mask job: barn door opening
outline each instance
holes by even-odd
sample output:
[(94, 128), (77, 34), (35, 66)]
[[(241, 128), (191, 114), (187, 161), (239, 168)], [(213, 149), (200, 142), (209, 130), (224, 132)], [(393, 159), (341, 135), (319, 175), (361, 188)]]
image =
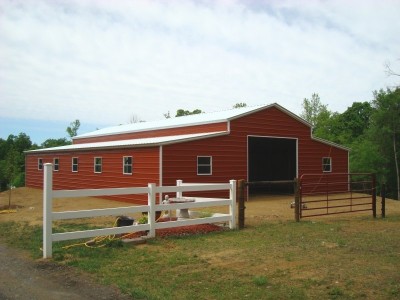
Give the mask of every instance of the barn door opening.
[[(291, 138), (259, 137), (257, 136), (248, 136), (248, 181), (252, 182), (259, 181), (276, 181), (293, 180), (297, 175), (297, 139)], [(289, 184), (275, 184), (277, 185), (259, 186), (251, 187), (249, 191), (250, 194), (266, 193), (271, 194), (289, 194), (293, 193), (293, 185)]]

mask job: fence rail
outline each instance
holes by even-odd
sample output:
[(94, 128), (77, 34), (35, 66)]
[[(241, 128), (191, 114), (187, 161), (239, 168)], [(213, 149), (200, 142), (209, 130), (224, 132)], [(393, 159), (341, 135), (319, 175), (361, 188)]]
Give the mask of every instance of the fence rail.
[[(52, 177), (52, 164), (44, 164), (43, 214), (43, 258), (48, 258), (52, 257), (52, 242), (93, 237), (136, 232), (141, 231), (148, 231), (148, 237), (156, 237), (156, 229), (169, 228), (210, 223), (227, 222), (232, 230), (236, 227), (235, 217), (236, 193), (236, 181), (232, 179), (229, 183), (217, 184), (206, 184), (184, 183), (178, 179), (177, 186), (157, 186), (153, 183), (149, 183), (147, 187), (94, 189), (68, 190), (53, 190)], [(130, 206), (114, 208), (72, 211), (56, 212), (52, 212), (52, 203), (54, 198), (65, 198), (91, 196), (98, 196), (123, 195), (126, 194), (148, 194), (148, 205)], [(148, 223), (128, 226), (96, 229), (90, 230), (60, 233), (53, 233), (53, 221), (70, 219), (122, 215), (133, 213), (148, 213)], [(175, 221), (156, 222), (156, 211), (168, 211), (178, 209), (185, 209), (207, 207), (214, 207), (217, 206), (229, 206), (229, 214), (217, 214), (211, 217), (188, 219), (179, 219)], [(218, 190), (229, 190), (229, 199), (217, 198), (213, 198), (195, 197), (193, 202), (156, 204), (156, 195), (161, 193), (176, 193), (176, 198), (182, 198), (184, 192), (208, 191), (215, 191)]]

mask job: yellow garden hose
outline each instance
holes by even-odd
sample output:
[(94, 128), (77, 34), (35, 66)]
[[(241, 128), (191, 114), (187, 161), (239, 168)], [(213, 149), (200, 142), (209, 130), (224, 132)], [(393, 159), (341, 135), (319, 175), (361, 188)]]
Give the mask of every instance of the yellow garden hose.
[[(107, 245), (107, 243), (103, 243), (108, 241), (110, 241), (109, 242), (122, 239), (130, 235), (132, 233), (128, 233), (124, 235), (119, 237), (115, 237), (115, 233), (114, 235), (102, 236), (100, 236), (85, 242), (68, 245), (61, 248), (64, 249), (68, 249), (74, 247), (81, 246), (85, 246), (89, 248), (99, 248), (103, 247)], [(117, 223), (120, 218), (118, 216), (115, 221), (112, 227), (116, 227)], [(156, 222), (159, 220), (163, 217), (163, 213), (156, 221)]]

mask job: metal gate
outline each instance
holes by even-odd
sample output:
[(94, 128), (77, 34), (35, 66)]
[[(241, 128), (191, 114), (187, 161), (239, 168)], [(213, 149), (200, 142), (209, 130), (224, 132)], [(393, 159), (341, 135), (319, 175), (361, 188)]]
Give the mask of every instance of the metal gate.
[(373, 217), (376, 217), (376, 182), (374, 174), (356, 173), (328, 173), (326, 174), (304, 174), (298, 180), (298, 188), (296, 194), (295, 208), (296, 210), (296, 219), (319, 216), (368, 211), (372, 211)]

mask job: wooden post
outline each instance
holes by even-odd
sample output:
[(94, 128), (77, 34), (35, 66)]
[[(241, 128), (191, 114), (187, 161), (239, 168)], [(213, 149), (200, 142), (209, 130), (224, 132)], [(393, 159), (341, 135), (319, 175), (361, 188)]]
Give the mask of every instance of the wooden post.
[(52, 182), (53, 169), (52, 171), (53, 165), (50, 163), (46, 163), (44, 166), (43, 185), (44, 183), (43, 190), (43, 258), (52, 258), (52, 200), (53, 180)]
[(294, 180), (295, 201), (295, 208), (294, 206), (295, 218), (296, 222), (299, 222), (300, 220), (300, 189), (299, 180), (300, 179), (296, 178)]
[(245, 196), (244, 198), (245, 181), (242, 179), (238, 181), (238, 223), (239, 229), (243, 229), (244, 228), (245, 220), (245, 207), (244, 202)]
[(373, 217), (376, 218), (376, 175), (374, 174), (372, 174), (372, 205)]
[(386, 190), (386, 184), (384, 183), (382, 183), (381, 192), (381, 217), (384, 218), (385, 218), (385, 206)]

